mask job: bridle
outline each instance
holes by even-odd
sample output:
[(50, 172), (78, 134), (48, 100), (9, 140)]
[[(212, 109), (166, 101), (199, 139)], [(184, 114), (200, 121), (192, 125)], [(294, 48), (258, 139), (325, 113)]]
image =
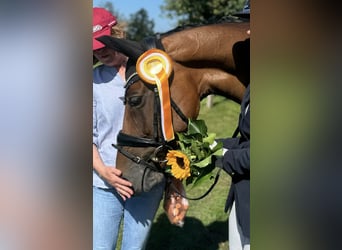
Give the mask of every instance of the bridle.
[[(173, 149), (177, 147), (175, 140), (170, 141), (166, 141), (162, 135), (161, 128), (161, 121), (160, 100), (157, 87), (154, 84), (154, 87), (146, 86), (149, 90), (153, 91), (154, 95), (153, 127), (153, 138), (148, 138), (129, 135), (120, 131), (117, 137), (117, 144), (112, 144), (119, 152), (132, 161), (137, 164), (142, 165), (155, 171), (163, 172), (162, 167), (160, 167), (166, 163), (166, 154), (168, 150)], [(143, 158), (139, 157), (124, 149), (124, 147), (151, 147), (156, 148), (150, 156)], [(163, 47), (159, 36), (145, 38), (143, 44), (146, 49), (156, 48), (165, 51)], [(140, 80), (141, 80), (143, 83), (135, 69), (127, 78), (125, 89), (124, 104), (127, 105), (127, 93), (130, 87)], [(190, 200), (198, 200), (204, 198), (211, 191), (218, 181), (219, 174), (221, 169), (220, 168), (216, 175), (215, 180), (206, 193), (196, 198), (190, 198), (181, 194), (174, 186), (174, 188), (177, 193), (183, 197)], [(170, 96), (171, 107), (182, 120), (184, 123), (188, 124), (188, 119)], [(171, 87), (171, 76), (168, 80)]]
[[(154, 95), (153, 128), (153, 138), (140, 137), (129, 135), (120, 131), (117, 137), (117, 144), (112, 144), (120, 153), (137, 164), (140, 164), (152, 169), (152, 170), (162, 172), (160, 165), (164, 163), (165, 161), (163, 154), (165, 152), (176, 147), (176, 143), (174, 140), (167, 143), (161, 134), (161, 123), (160, 100), (158, 93), (158, 90), (156, 86), (152, 87), (148, 86), (149, 90), (153, 91)], [(146, 159), (142, 159), (141, 157), (134, 155), (122, 147), (154, 147), (155, 149), (153, 153)], [(156, 48), (164, 50), (159, 37), (149, 37), (144, 39), (144, 46), (147, 50), (151, 48)], [(128, 77), (125, 85), (125, 89), (124, 104), (127, 105), (127, 93), (130, 87), (135, 84), (139, 80), (141, 80), (137, 72), (135, 71)], [(182, 120), (183, 122), (188, 123), (188, 119), (177, 105), (174, 100), (170, 96), (171, 105), (173, 109), (178, 115)], [(169, 87), (171, 83), (171, 78), (169, 78)]]

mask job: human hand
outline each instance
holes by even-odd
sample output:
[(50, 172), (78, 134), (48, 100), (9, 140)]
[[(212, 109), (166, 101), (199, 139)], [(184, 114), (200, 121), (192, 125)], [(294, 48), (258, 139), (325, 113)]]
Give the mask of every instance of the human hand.
[(122, 198), (124, 200), (131, 197), (133, 194), (132, 183), (122, 178), (121, 179), (122, 171), (114, 167), (106, 167), (104, 168), (103, 168), (100, 174), (100, 175), (105, 181), (116, 189), (118, 193)]

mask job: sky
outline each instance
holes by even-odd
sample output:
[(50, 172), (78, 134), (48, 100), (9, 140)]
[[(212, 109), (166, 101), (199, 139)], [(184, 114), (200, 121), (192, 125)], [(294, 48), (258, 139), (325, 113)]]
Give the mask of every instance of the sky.
[(93, 0), (93, 7), (99, 7), (103, 6), (106, 2), (110, 2), (113, 4), (114, 10), (118, 12), (120, 16), (121, 15), (128, 19), (129, 19), (130, 15), (135, 13), (143, 7), (148, 13), (149, 19), (153, 19), (155, 24), (154, 32), (165, 32), (174, 28), (177, 27), (176, 20), (172, 20), (161, 16), (161, 12), (160, 7), (164, 2), (164, 0)]

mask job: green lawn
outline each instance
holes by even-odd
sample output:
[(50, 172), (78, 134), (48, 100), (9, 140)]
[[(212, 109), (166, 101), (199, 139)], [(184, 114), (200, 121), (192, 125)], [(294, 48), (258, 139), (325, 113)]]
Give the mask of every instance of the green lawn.
[[(153, 224), (149, 240), (147, 246), (147, 250), (219, 250), (228, 249), (228, 234), (227, 215), (224, 211), (225, 200), (230, 186), (230, 177), (222, 170), (218, 183), (208, 196), (201, 200), (195, 201), (189, 201), (190, 205), (183, 228), (178, 227), (170, 224), (163, 210), (161, 203)], [(199, 119), (205, 119), (209, 132), (216, 132), (217, 138), (230, 137), (236, 128), (240, 106), (237, 104), (222, 97), (215, 96), (212, 108), (206, 108), (206, 100), (202, 101)], [(210, 184), (209, 182), (207, 186), (196, 187), (196, 190), (189, 190), (187, 194), (192, 197), (196, 197), (204, 193)]]

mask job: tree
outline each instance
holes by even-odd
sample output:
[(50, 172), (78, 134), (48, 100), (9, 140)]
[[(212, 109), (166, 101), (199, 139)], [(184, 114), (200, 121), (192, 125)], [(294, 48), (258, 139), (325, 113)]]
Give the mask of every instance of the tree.
[(155, 25), (153, 20), (149, 20), (148, 17), (147, 11), (143, 8), (142, 8), (134, 14), (131, 14), (128, 23), (127, 38), (131, 40), (139, 41), (146, 37), (154, 34), (154, 25)]
[(106, 2), (103, 4), (103, 8), (107, 9), (108, 11), (115, 15), (114, 8), (112, 2)]
[(178, 19), (178, 25), (180, 25), (192, 23), (192, 24), (199, 23), (205, 23), (211, 20), (215, 19), (219, 19), (225, 16), (231, 15), (241, 10), (244, 6), (245, 0), (199, 0), (195, 1), (191, 0), (165, 0), (165, 4), (161, 6), (161, 11), (165, 14), (167, 18), (174, 19), (174, 18)]
[(100, 5), (100, 6), (104, 8), (114, 15), (117, 19), (118, 21), (118, 23), (125, 23), (127, 22), (125, 18), (122, 14), (115, 10), (115, 9), (112, 2), (106, 1), (106, 2)]

